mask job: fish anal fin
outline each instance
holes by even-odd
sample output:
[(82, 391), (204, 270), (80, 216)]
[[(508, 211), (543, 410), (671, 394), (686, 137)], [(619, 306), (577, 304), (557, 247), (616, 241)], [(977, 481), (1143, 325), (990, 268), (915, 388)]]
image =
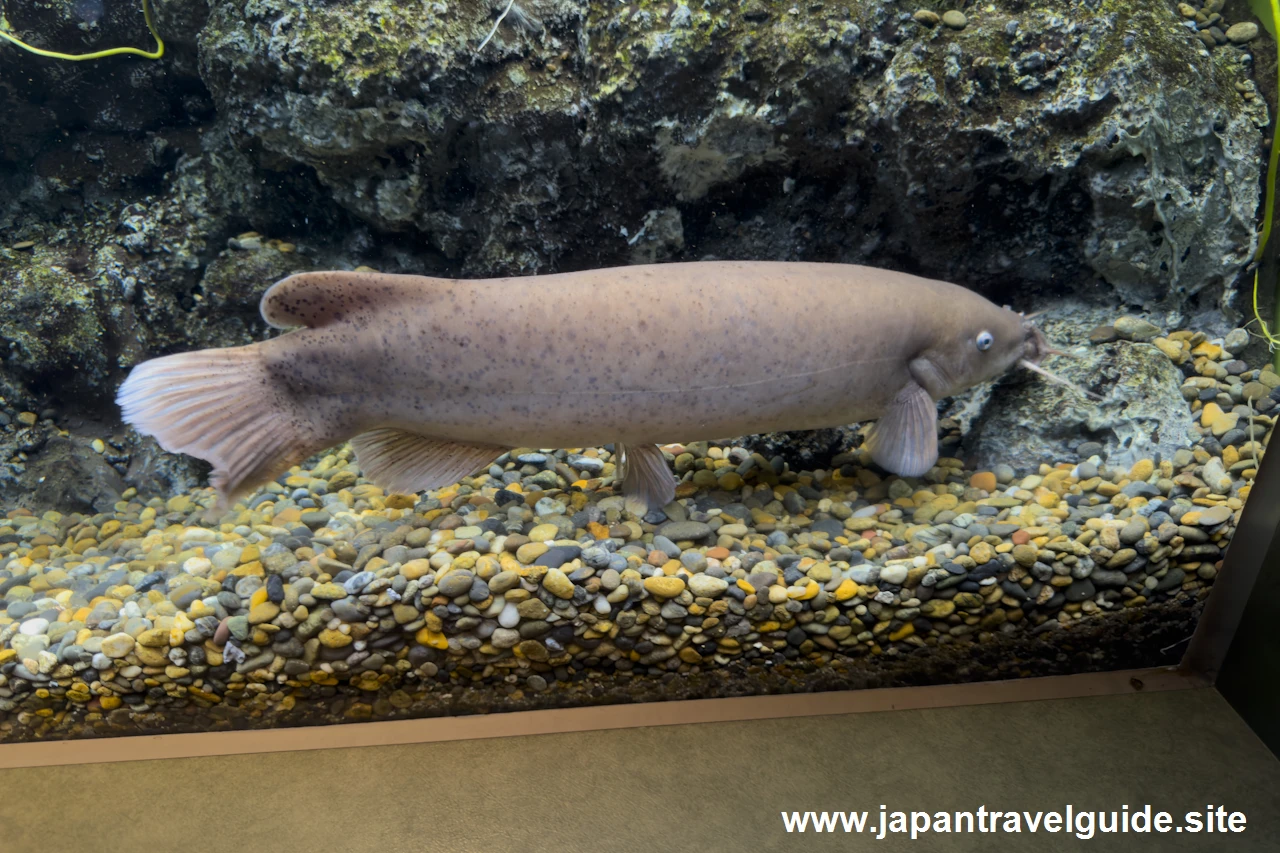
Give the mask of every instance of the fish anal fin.
[(366, 478), (390, 493), (411, 494), (452, 484), (471, 474), (500, 455), (506, 448), (489, 445), (468, 444), (437, 439), (394, 428), (379, 428), (359, 434), (351, 440), (360, 467)]
[(665, 506), (673, 500), (675, 495), (676, 481), (660, 448), (656, 445), (626, 445), (619, 443), (616, 448), (621, 460), (619, 467), (622, 492), (627, 510), (638, 516), (642, 516), (651, 508)]
[(396, 286), (391, 282), (392, 276), (374, 273), (335, 271), (296, 273), (277, 282), (268, 289), (260, 301), (260, 312), (264, 320), (273, 327), (282, 329), (296, 327), (318, 328), (351, 316), (368, 306), (371, 300), (387, 293), (388, 286)]
[(896, 395), (886, 412), (872, 427), (865, 443), (874, 461), (887, 471), (903, 476), (923, 476), (938, 460), (937, 425), (937, 412), (936, 403), (925, 389), (915, 382), (910, 382)]

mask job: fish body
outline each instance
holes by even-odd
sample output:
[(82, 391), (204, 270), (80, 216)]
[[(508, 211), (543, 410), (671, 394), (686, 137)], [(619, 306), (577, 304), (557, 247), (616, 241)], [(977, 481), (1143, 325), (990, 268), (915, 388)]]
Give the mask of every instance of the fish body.
[(348, 272), (303, 273), (278, 282), (262, 298), (261, 313), (272, 326), (300, 329), (250, 346), (166, 356), (137, 366), (118, 394), (126, 420), (170, 450), (190, 453), (214, 463), (213, 481), (225, 499), (237, 495), (324, 448), (351, 439), (366, 477), (396, 491), (418, 491), (456, 481), (512, 447), (585, 447), (614, 442), (624, 455), (623, 489), (641, 506), (667, 502), (675, 485), (656, 444), (881, 420), (869, 442), (876, 462), (898, 474), (923, 474), (937, 460), (935, 400), (999, 375), (1024, 358), (1036, 363), (1045, 350), (1043, 336), (1022, 316), (954, 284), (856, 265), (770, 262), (695, 262), (637, 266), (550, 275), (476, 280)]

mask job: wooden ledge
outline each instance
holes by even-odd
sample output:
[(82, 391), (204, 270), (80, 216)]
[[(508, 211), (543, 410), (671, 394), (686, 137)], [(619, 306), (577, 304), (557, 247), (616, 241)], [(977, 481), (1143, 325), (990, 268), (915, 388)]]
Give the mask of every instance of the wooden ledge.
[(1157, 668), (964, 684), (646, 703), (306, 727), (0, 744), (0, 769), (407, 744), (654, 726), (861, 713), (1126, 694), (1208, 687), (1210, 679), (1172, 667)]

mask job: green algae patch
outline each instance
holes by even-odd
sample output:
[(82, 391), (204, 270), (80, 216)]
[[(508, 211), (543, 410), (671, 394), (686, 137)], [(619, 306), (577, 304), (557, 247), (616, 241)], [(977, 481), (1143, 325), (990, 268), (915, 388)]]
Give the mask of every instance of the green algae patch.
[(98, 301), (93, 288), (61, 266), (62, 256), (36, 246), (33, 251), (0, 250), (0, 340), (6, 344), (8, 363), (19, 371), (31, 375), (57, 374), (71, 368), (100, 370), (106, 367), (102, 346), (105, 333), (100, 321)]

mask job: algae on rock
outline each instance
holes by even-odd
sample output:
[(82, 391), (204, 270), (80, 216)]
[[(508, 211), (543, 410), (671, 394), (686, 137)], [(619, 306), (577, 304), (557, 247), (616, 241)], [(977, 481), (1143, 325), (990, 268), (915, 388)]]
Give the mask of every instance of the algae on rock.
[(39, 249), (32, 251), (0, 250), (0, 329), (0, 340), (6, 344), (5, 360), (7, 369), (20, 378), (47, 378), (84, 373), (80, 381), (101, 381), (108, 375), (110, 366), (104, 346), (104, 330), (100, 319), (101, 305), (95, 288), (65, 268), (62, 254)]
[(835, 260), (909, 269), (1001, 296), (1020, 288), (1090, 293), (1101, 276), (1112, 300), (1180, 305), (1197, 294), (1224, 290), (1250, 256), (1257, 203), (1258, 147), (1266, 108), (1234, 87), (1248, 72), (1247, 51), (1233, 46), (1209, 52), (1164, 0), (998, 3), (971, 10), (965, 30), (924, 27), (896, 2), (837, 5), (567, 2), (536, 0), (521, 7), (542, 26), (534, 32), (505, 22), (478, 57), (474, 52), (496, 16), (487, 6), (263, 0), (250, 6), (216, 1), (201, 37), (203, 75), (234, 135), (264, 165), (301, 164), (313, 170), (334, 200), (381, 231), (421, 234), (463, 274), (481, 275), (622, 263), (648, 211), (676, 205), (684, 222), (684, 256)]

